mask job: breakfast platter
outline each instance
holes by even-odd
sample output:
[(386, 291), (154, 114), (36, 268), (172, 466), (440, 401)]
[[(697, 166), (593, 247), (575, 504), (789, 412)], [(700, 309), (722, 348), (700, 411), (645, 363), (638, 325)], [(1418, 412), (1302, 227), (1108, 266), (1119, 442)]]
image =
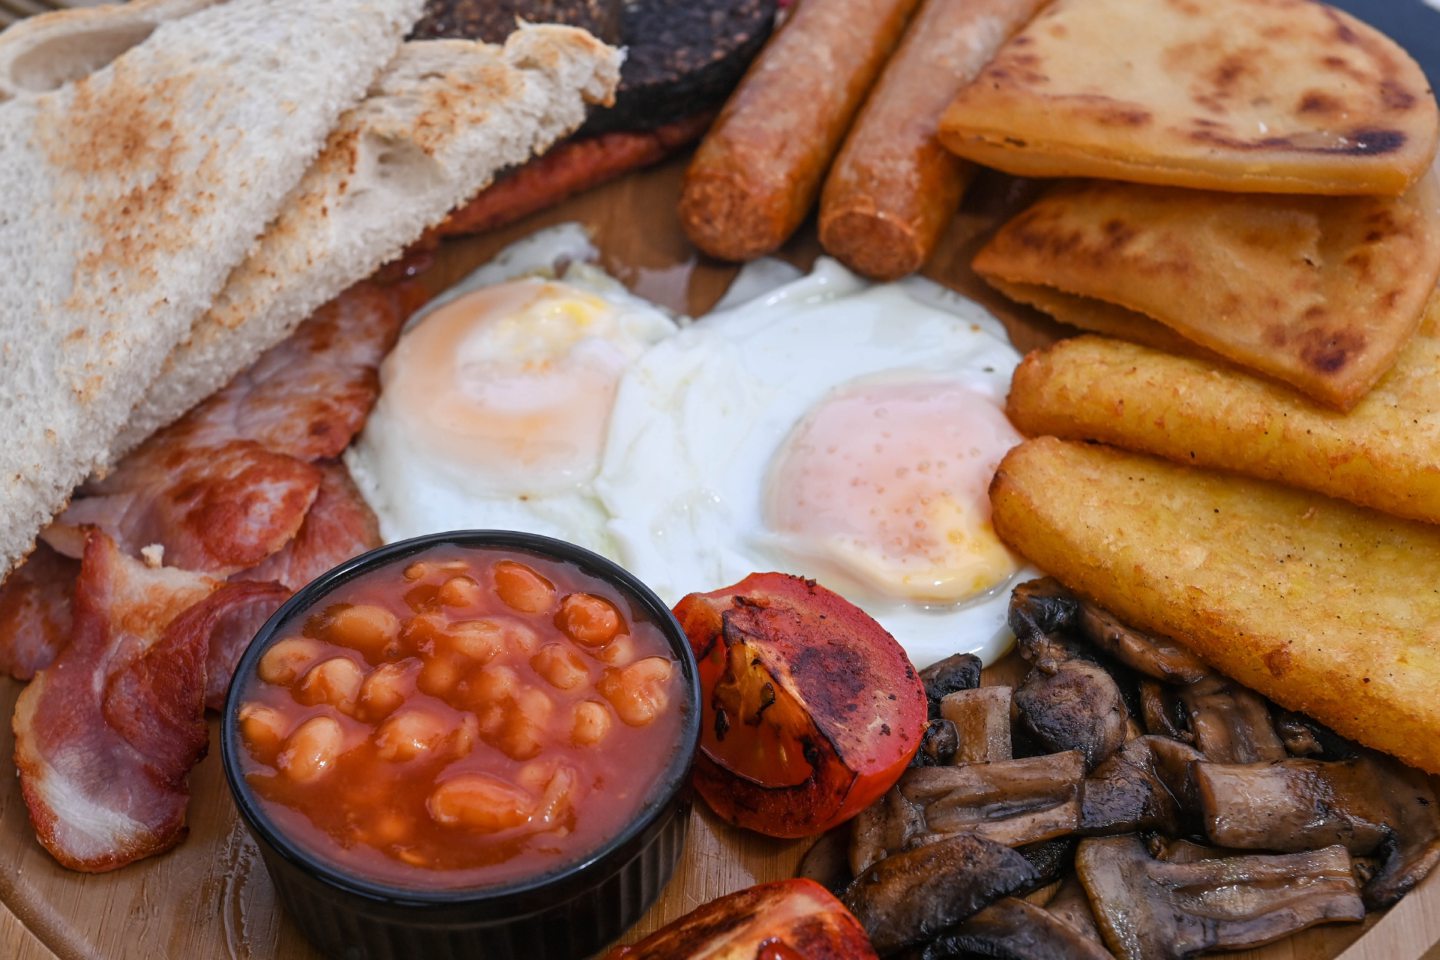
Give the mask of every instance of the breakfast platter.
[(13, 206), (0, 223), (0, 619), (0, 747), (15, 775), (0, 779), (0, 957), (583, 958), (614, 960), (965, 960), (969, 957), (1164, 960), (1216, 954), (1280, 960), (1440, 957), (1440, 492), (1433, 452), (1440, 447), (1440, 117), (1428, 49), (1317, 0), (359, 0), (139, 0), (33, 16), (0, 33), (0, 118)]
[[(0, 879), (0, 954), (18, 960), (127, 960), (159, 956), (300, 959), (319, 956), (276, 905), (273, 890), (258, 853), (226, 794), (218, 750), (214, 749), (192, 774), (193, 797), (189, 837), (177, 849), (107, 876), (87, 876), (62, 869), (35, 843), (14, 778), (0, 794), (0, 825), (11, 860)], [(546, 225), (575, 221), (588, 225), (604, 258), (604, 265), (636, 293), (671, 309), (699, 316), (722, 296), (736, 269), (695, 255), (669, 213), (679, 189), (685, 163), (679, 159), (612, 183), (494, 234), (446, 243), (425, 278), (442, 290), (506, 245)], [(809, 842), (774, 840), (727, 826), (697, 802), (681, 864), (661, 898), (626, 940), (648, 933), (721, 894), (759, 882), (791, 876)], [(1371, 915), (1364, 924), (1318, 926), (1272, 946), (1235, 955), (1265, 960), (1384, 960), (1431, 955), (1440, 937), (1440, 878), (1432, 877), (1384, 915)], [(945, 238), (927, 273), (984, 302), (1001, 316), (1018, 348), (1024, 350), (1053, 340), (1057, 328), (1037, 313), (1008, 305), (975, 278), (966, 267), (974, 250), (1004, 212), (1025, 198), (1028, 185), (994, 176), (984, 180)], [(787, 246), (782, 255), (802, 265), (816, 257), (817, 244), (808, 229)], [(20, 685), (5, 680), (0, 710), (11, 709)], [(8, 728), (0, 750), (11, 749)]]

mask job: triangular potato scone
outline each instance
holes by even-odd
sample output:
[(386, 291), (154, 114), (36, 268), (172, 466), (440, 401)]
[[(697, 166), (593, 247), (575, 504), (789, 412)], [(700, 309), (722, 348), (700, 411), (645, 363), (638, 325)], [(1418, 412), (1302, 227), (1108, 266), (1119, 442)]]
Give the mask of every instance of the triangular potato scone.
[(1160, 323), (1134, 311), (1096, 299), (1067, 293), (1039, 284), (1012, 283), (994, 276), (984, 277), (989, 284), (1009, 298), (1036, 308), (1059, 322), (1087, 331), (1127, 341), (1170, 353), (1204, 358), (1224, 362), (1216, 355)]
[(1400, 194), (1426, 170), (1435, 152), (1440, 119), (1424, 73), (1396, 43), (1349, 15), (1312, 0), (1056, 0), (1006, 46), (974, 82), (962, 90), (942, 118), (939, 139), (953, 152), (985, 165), (1026, 176), (1090, 176), (1229, 191), (1340, 194)]
[(1378, 386), (1346, 414), (1321, 408), (1277, 385), (1230, 368), (1106, 338), (1084, 336), (1065, 340), (1029, 354), (1014, 374), (1006, 413), (1024, 434), (1099, 441), (1192, 465), (1233, 471), (1315, 491), (1408, 518), (1440, 524), (1440, 320), (1440, 296), (1433, 296), (1425, 323)]
[(1016, 446), (1000, 464), (990, 490), (994, 525), (1001, 537), (1044, 571), (1135, 627), (1171, 637), (1222, 671), (1292, 710), (1304, 712), (1343, 734), (1435, 774), (1440, 768), (1440, 593), (1435, 586), (1435, 570), (1440, 568), (1440, 528), (1390, 517), (1314, 494), (1255, 480), (1186, 467), (1132, 453), (1045, 437)]
[(1230, 194), (1104, 181), (1062, 183), (1004, 226), (974, 259), (976, 273), (1013, 284), (1041, 285), (1137, 311), (1231, 362), (1282, 381), (1322, 403), (1342, 410), (1352, 407), (1393, 364), (1399, 351), (1414, 333), (1440, 271), (1440, 190), (1432, 173), (1400, 198), (1366, 197), (1336, 198)]

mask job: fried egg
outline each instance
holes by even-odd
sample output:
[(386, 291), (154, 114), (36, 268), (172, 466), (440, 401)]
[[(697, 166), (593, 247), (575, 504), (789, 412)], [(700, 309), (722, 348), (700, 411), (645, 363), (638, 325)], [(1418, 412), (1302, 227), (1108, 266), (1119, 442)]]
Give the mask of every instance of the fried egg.
[(1020, 438), (1003, 414), (1003, 399), (1019, 357), (998, 322), (979, 306), (922, 279), (872, 286), (829, 259), (820, 259), (812, 273), (751, 301), (710, 315), (647, 351), (626, 373), (617, 396), (603, 465), (595, 484), (622, 562), (670, 601), (689, 591), (715, 589), (757, 570), (778, 570), (812, 577), (858, 604), (885, 626), (921, 667), (958, 651), (973, 651), (992, 661), (1011, 640), (1005, 624), (1009, 584), (1029, 571), (999, 540), (990, 524), (987, 488), (997, 463)]
[(573, 225), (542, 232), (508, 250), (414, 318), (381, 370), (381, 399), (346, 460), (388, 540), (465, 527), (521, 529), (574, 541), (623, 563), (671, 604), (689, 592), (714, 590), (756, 571), (775, 570), (813, 577), (861, 606), (891, 632), (920, 667), (961, 650), (993, 660), (1010, 640), (1005, 624), (1008, 585), (1029, 572), (990, 527), (987, 488), (997, 462), (1020, 439), (1003, 414), (1003, 399), (1018, 358), (997, 321), (977, 305), (924, 280), (874, 286), (823, 257), (808, 276), (773, 260), (747, 266), (718, 310), (687, 326), (634, 296), (591, 264), (589, 241)]
[(413, 317), (380, 371), (381, 392), (375, 408), (346, 459), (359, 488), (376, 513), (386, 541), (457, 528), (520, 529), (566, 539), (605, 554), (615, 553), (605, 529), (608, 517), (591, 488), (601, 462), (613, 396), (625, 371), (650, 345), (675, 333), (675, 321), (585, 261), (596, 254), (583, 234), (572, 226), (536, 235), (483, 268)]

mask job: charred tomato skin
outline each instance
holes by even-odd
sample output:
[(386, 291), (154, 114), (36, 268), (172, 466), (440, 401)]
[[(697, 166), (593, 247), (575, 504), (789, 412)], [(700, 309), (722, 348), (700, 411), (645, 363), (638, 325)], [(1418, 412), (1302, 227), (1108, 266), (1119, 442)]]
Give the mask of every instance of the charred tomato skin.
[(702, 736), (694, 773), (695, 788), (720, 817), (733, 824), (775, 837), (790, 838), (818, 834), (857, 814), (892, 786), (920, 746), (927, 720), (927, 699), (921, 679), (898, 643), (864, 611), (811, 580), (780, 573), (758, 573), (722, 590), (685, 596), (673, 610), (689, 638), (699, 666), (702, 690)]
[(877, 960), (877, 956), (861, 924), (837, 898), (814, 881), (799, 878), (760, 884), (710, 901), (634, 945), (614, 948), (603, 960), (672, 960), (676, 957), (702, 956), (715, 960)]

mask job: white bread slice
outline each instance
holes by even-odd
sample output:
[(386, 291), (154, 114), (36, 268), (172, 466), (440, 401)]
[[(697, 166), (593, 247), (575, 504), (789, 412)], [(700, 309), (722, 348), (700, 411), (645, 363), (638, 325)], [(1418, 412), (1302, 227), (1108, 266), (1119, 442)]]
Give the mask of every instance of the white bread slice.
[(211, 6), (167, 0), (140, 0), (132, 5), (58, 13), (0, 36), (0, 63), (9, 64), (8, 96), (0, 109), (0, 366), (0, 576), (31, 549), (36, 533), (65, 503), (74, 487), (104, 462), (114, 438), (176, 344), (185, 336), (303, 174), (341, 113), (360, 98), (420, 11), (422, 0), (231, 0)]
[(81, 9), (25, 18), (6, 31), (0, 45), (0, 99), (54, 90), (66, 83), (91, 74), (147, 38), (162, 23), (215, 4), (219, 0), (136, 0), (119, 7)]
[(461, 40), (411, 41), (377, 81), (366, 100), (346, 114), (251, 256), (233, 272), (215, 304), (174, 352), (111, 450), (116, 461), (153, 431), (169, 423), (231, 379), (263, 351), (286, 337), (315, 309), (395, 257), (453, 209), (489, 184), (499, 170), (523, 163), (581, 125), (589, 104), (612, 102), (622, 54), (579, 29), (554, 25), (522, 26), (501, 46)]

